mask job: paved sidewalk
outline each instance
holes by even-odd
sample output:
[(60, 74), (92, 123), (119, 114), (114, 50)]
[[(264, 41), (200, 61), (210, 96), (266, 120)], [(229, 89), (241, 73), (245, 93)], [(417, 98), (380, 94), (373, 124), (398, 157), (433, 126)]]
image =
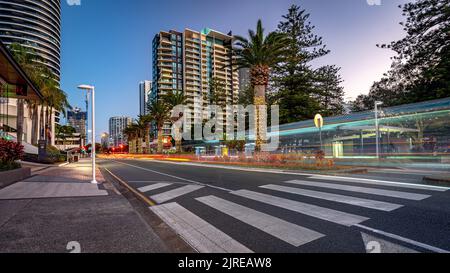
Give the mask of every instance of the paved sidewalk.
[(37, 172), (33, 177), (0, 190), (0, 253), (28, 253), (32, 252), (45, 253), (67, 253), (68, 244), (80, 245), (82, 253), (136, 252), (141, 253), (168, 252), (167, 247), (142, 218), (135, 211), (128, 201), (110, 184), (106, 182), (99, 170), (97, 170), (97, 180), (102, 183), (98, 186), (88, 183), (92, 180), (90, 162), (85, 160), (78, 163), (60, 167), (54, 167)]

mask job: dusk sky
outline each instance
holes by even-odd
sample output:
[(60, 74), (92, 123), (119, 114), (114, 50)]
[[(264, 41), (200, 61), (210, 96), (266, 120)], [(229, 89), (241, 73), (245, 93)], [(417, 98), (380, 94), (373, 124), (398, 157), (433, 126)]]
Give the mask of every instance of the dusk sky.
[(195, 0), (167, 0), (163, 1), (149, 0), (81, 0), (81, 5), (69, 5), (66, 0), (62, 0), (62, 89), (66, 91), (73, 106), (84, 107), (84, 97), (82, 92), (76, 89), (77, 84), (86, 83), (95, 85), (97, 97), (97, 132), (107, 132), (109, 116), (127, 116), (136, 117), (139, 110), (138, 83), (143, 80), (151, 80), (151, 42), (155, 34), (162, 30), (176, 29), (181, 31), (185, 28), (200, 30), (207, 27), (226, 33), (232, 30), (234, 34), (246, 35), (249, 28), (255, 29), (257, 19), (261, 18), (266, 31), (274, 31), (291, 4), (299, 5), (311, 14), (310, 21), (316, 26), (315, 33), (321, 36), (331, 53), (317, 61), (314, 65), (333, 64), (342, 67), (341, 71), (347, 98), (353, 98), (362, 93), (367, 93), (373, 82), (379, 79), (389, 68), (393, 54), (390, 50), (376, 48), (376, 44), (385, 43), (402, 38), (405, 34), (399, 23), (404, 19), (398, 6), (408, 0), (381, 0), (381, 5), (369, 5), (366, 0)]

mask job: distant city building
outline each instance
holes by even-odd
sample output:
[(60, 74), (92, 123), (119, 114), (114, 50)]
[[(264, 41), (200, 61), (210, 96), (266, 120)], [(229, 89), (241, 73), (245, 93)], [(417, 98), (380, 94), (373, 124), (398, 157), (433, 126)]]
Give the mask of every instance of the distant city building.
[[(239, 76), (237, 71), (233, 70), (232, 63), (232, 46), (233, 38), (231, 34), (224, 34), (217, 31), (206, 28), (200, 32), (188, 29), (183, 32), (171, 31), (162, 31), (154, 37), (152, 49), (153, 55), (153, 86), (151, 96), (151, 100), (156, 100), (169, 92), (182, 91), (187, 98), (187, 104), (194, 113), (193, 121), (200, 124), (204, 118), (208, 118), (208, 113), (202, 110), (208, 105), (208, 101), (204, 99), (210, 94), (210, 83), (213, 78), (222, 82), (225, 90), (225, 103), (229, 105), (233, 104), (237, 104), (239, 93)], [(164, 135), (168, 135), (171, 133), (170, 126), (165, 126), (164, 131)]]
[(150, 94), (152, 90), (152, 81), (144, 81), (139, 83), (139, 95), (140, 111), (140, 115), (143, 116), (147, 114), (148, 113), (147, 108), (147, 104), (150, 98)]
[(251, 83), (250, 78), (250, 69), (248, 68), (243, 68), (239, 69), (239, 91), (241, 91), (241, 92), (250, 86)]
[(132, 124), (132, 118), (130, 117), (111, 117), (109, 121), (109, 134), (112, 141), (112, 144), (116, 147), (127, 144), (127, 139), (124, 133), (123, 132), (126, 127)]
[(81, 134), (79, 133), (73, 133), (75, 134), (67, 135), (63, 138), (59, 137), (56, 137), (55, 143), (55, 147), (59, 149), (60, 150), (65, 151), (74, 149), (79, 148), (84, 145), (83, 142), (84, 141)]
[[(87, 135), (86, 128), (86, 124), (88, 116), (87, 112), (81, 111), (81, 109), (79, 108), (75, 108), (72, 110), (67, 112), (67, 121), (68, 125), (74, 128), (75, 128), (76, 133), (80, 134), (82, 139), (86, 141)], [(84, 145), (84, 143), (81, 144)]]

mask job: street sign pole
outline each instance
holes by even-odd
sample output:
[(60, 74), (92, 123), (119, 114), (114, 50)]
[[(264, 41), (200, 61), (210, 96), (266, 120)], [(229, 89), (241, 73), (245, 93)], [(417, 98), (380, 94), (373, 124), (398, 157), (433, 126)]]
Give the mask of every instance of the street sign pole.
[(322, 133), (322, 127), (319, 128), (320, 142), (320, 147), (323, 152), (323, 148)]
[(322, 133), (322, 127), (324, 126), (324, 122), (323, 117), (319, 114), (317, 114), (314, 119), (315, 126), (319, 129), (320, 145), (320, 150), (324, 151), (323, 150), (323, 146)]

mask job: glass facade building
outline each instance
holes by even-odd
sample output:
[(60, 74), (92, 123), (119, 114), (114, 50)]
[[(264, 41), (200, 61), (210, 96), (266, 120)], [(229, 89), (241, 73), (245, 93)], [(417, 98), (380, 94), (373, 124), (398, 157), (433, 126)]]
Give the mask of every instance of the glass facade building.
[[(374, 111), (362, 112), (341, 116), (325, 118), (325, 124), (322, 130), (322, 148), (328, 156), (338, 159), (382, 159), (418, 161), (441, 163), (450, 163), (450, 98), (398, 106), (379, 109), (379, 125), (377, 129)], [(280, 144), (278, 152), (285, 153), (297, 152), (302, 153), (310, 153), (321, 148), (319, 129), (315, 128), (314, 121), (310, 120), (280, 126)], [(377, 157), (377, 134), (378, 136), (378, 148), (379, 152)]]
[(4, 44), (9, 45), (13, 43), (17, 43), (32, 49), (41, 56), (46, 66), (60, 79), (60, 53), (61, 39), (60, 35), (61, 31), (61, 5), (59, 0), (2, 0), (0, 3), (0, 39)]

